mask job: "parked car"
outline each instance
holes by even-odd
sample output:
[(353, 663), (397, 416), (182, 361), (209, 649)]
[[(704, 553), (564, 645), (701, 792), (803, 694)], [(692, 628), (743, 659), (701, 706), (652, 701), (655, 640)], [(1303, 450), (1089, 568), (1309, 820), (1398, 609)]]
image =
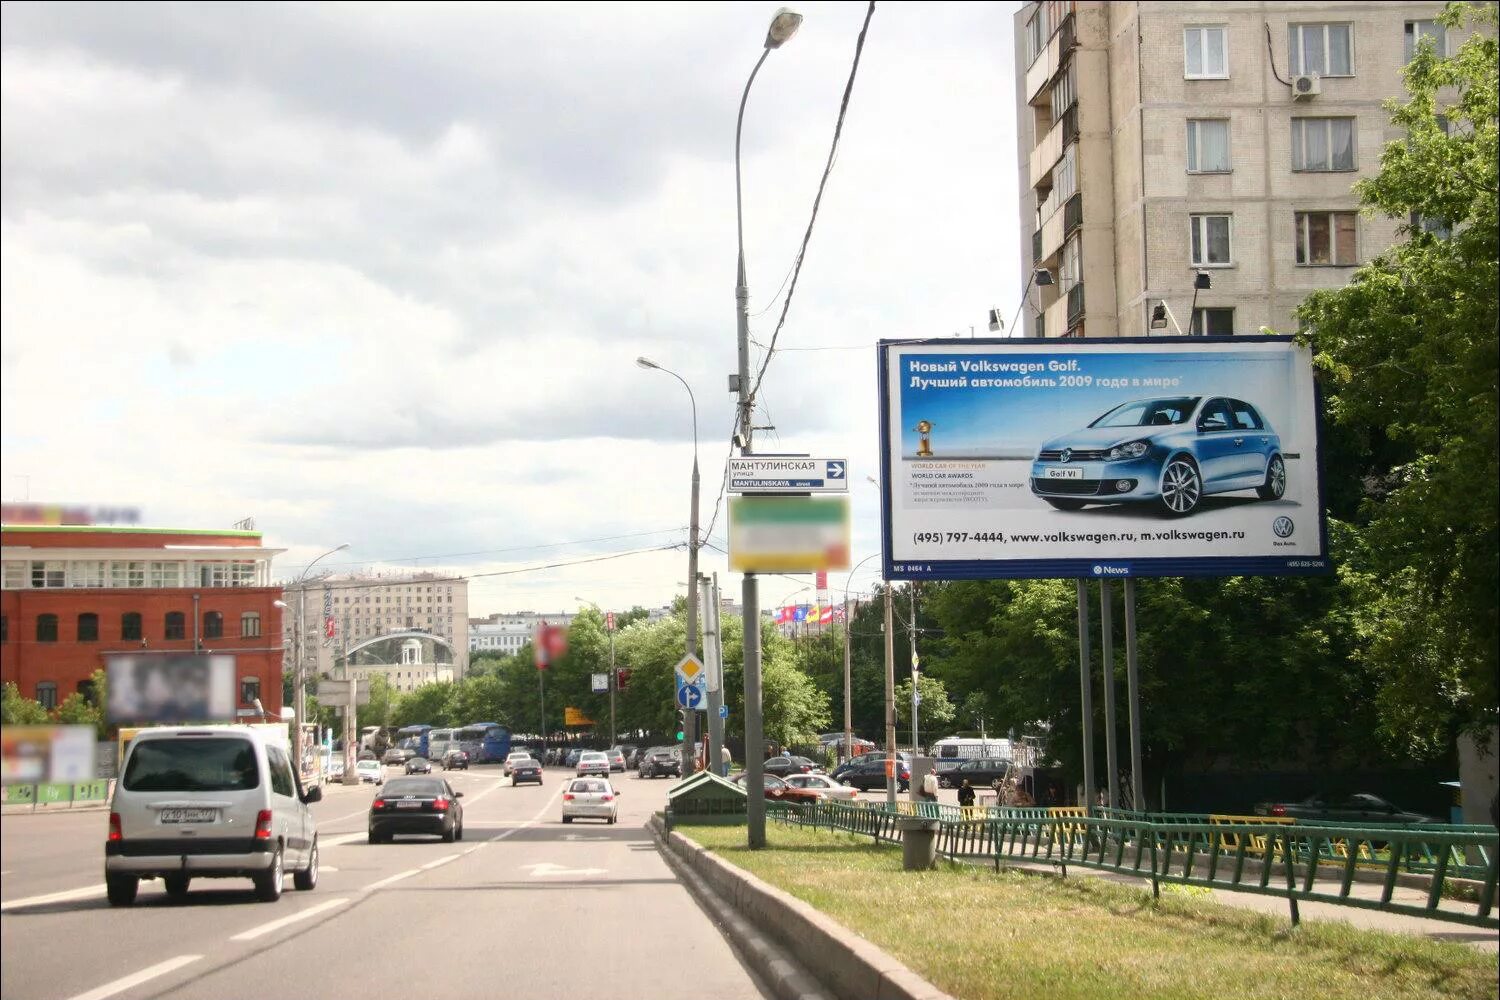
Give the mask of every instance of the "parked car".
[(1367, 825), (1438, 823), (1434, 817), (1402, 809), (1384, 799), (1370, 793), (1360, 793), (1336, 796), (1319, 793), (1299, 802), (1264, 802), (1254, 805), (1254, 812), (1258, 815), (1293, 818), (1305, 822), (1349, 823)]
[[(162, 878), (168, 896), (178, 901), (186, 896), (192, 878), (249, 877), (260, 900), (274, 903), (282, 894), (284, 872), (291, 870), (298, 890), (313, 890), (319, 875), (317, 827), (308, 805), (322, 799), (321, 787), (302, 789), (285, 746), (257, 730), (229, 725), (145, 729), (132, 741), (110, 803), (104, 867), (108, 902), (117, 907), (133, 905), (142, 879)], [(226, 829), (240, 834), (226, 837)]]
[(619, 772), (623, 773), (626, 769), (627, 765), (625, 754), (621, 748), (617, 746), (606, 752), (610, 765), (611, 772)]
[(681, 764), (680, 751), (670, 747), (651, 748), (643, 755), (638, 772), (639, 776), (645, 778), (654, 778), (660, 776), (681, 776)]
[(373, 799), (369, 812), (368, 843), (389, 842), (396, 834), (437, 834), (447, 843), (463, 839), (463, 811), (460, 803), (463, 793), (454, 791), (445, 779), (429, 777), (399, 777), (391, 780), (385, 790)]
[(470, 761), (466, 751), (455, 749), (445, 752), (440, 763), (445, 770), (458, 769), (468, 770)]
[(535, 759), (527, 757), (517, 759), (511, 762), (511, 776), (513, 787), (523, 783), (533, 782), (539, 785), (543, 784), (543, 772), (542, 765)]
[(567, 751), (564, 761), (564, 766), (570, 768), (576, 767), (579, 760), (585, 751), (580, 748), (574, 748)]
[(383, 764), (402, 766), (410, 759), (415, 756), (414, 752), (406, 748), (398, 747), (392, 747), (387, 750), (382, 758)]
[[(822, 796), (818, 792), (808, 789), (791, 787), (787, 782), (772, 774), (762, 774), (764, 798), (779, 801), (802, 803), (818, 802)], [(730, 779), (745, 788), (748, 775), (742, 772)]]
[(630, 744), (622, 744), (618, 747), (624, 755), (627, 769), (631, 769), (637, 767), (641, 756), (641, 748), (636, 745)]
[[(883, 756), (852, 765), (844, 770), (837, 780), (861, 790), (881, 789), (886, 787), (886, 758)], [(898, 790), (907, 791), (910, 783), (910, 766), (908, 761), (897, 759)]]
[(783, 780), (792, 788), (814, 791), (821, 798), (839, 801), (851, 801), (857, 799), (858, 792), (856, 788), (841, 783), (824, 774), (790, 774)]
[(330, 757), (327, 763), (327, 780), (329, 784), (340, 782), (343, 776), (345, 768), (345, 761), (341, 755)]
[(989, 757), (964, 760), (959, 763), (957, 767), (938, 773), (939, 784), (945, 787), (959, 788), (965, 780), (969, 781), (971, 787), (995, 786), (997, 782), (1003, 781), (1010, 773), (1010, 763), (1007, 759)]
[(965, 761), (961, 758), (939, 758), (934, 760), (933, 771), (938, 779), (940, 787), (951, 787), (947, 777), (948, 773), (960, 766)]
[(372, 759), (363, 759), (356, 762), (356, 772), (360, 779), (361, 783), (372, 783), (379, 786), (384, 784), (384, 765), (379, 761)]
[[(852, 768), (875, 761), (884, 762), (887, 756), (886, 752), (877, 750), (861, 754), (839, 765), (830, 774), (835, 780), (844, 781), (847, 774)], [(896, 751), (897, 760), (910, 764), (910, 754), (904, 751)]]
[(1119, 404), (1084, 427), (1046, 440), (1039, 448), (1031, 470), (1031, 492), (1059, 510), (1079, 510), (1088, 504), (1145, 503), (1167, 516), (1186, 516), (1197, 510), (1204, 495), (1251, 490), (1262, 500), (1280, 500), (1286, 490), (1286, 468), (1279, 437), (1256, 406), (1230, 397), (1184, 396), (1142, 399)]
[(603, 775), (607, 778), (611, 772), (611, 768), (609, 758), (605, 753), (596, 751), (586, 751), (581, 754), (576, 765), (576, 774), (580, 777), (588, 775)]
[(763, 765), (764, 773), (773, 774), (783, 778), (792, 773), (810, 773), (816, 769), (815, 763), (806, 757), (783, 755), (767, 759)]
[(406, 775), (417, 774), (430, 774), (432, 770), (431, 762), (425, 758), (421, 757), (413, 757), (406, 762), (404, 771)]
[(603, 819), (609, 824), (616, 823), (618, 815), (617, 800), (619, 793), (611, 784), (606, 770), (603, 777), (576, 778), (570, 781), (562, 797), (561, 819), (563, 823), (570, 823), (576, 818), (590, 818)]

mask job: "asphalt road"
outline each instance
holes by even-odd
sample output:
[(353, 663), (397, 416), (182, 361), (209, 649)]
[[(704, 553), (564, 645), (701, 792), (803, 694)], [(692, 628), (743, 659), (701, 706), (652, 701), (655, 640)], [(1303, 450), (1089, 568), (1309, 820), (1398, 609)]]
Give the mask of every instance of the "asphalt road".
[(144, 882), (134, 908), (112, 909), (104, 898), (102, 873), (107, 811), (8, 814), (0, 822), (0, 995), (9, 1000), (228, 1000), (239, 997), (345, 998), (358, 996), (523, 998), (736, 1000), (767, 995), (658, 855), (644, 824), (674, 782), (615, 775), (622, 810), (619, 823), (559, 822), (563, 769), (549, 769), (545, 785), (514, 787), (493, 767), (447, 775), (464, 797), (465, 840), (451, 845), (434, 838), (401, 838), (392, 844), (368, 845), (364, 834), (372, 787), (334, 787), (315, 806), (323, 864), (317, 889), (298, 893), (289, 878), (279, 903), (256, 902), (249, 880), (195, 880), (185, 904), (170, 904), (159, 881)]

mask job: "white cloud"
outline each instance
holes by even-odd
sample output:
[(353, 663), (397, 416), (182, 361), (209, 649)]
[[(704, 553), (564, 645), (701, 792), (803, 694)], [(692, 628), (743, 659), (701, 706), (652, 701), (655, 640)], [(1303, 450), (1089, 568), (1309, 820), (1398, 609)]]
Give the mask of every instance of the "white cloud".
[[(705, 526), (713, 509), (733, 406), (725, 378), (735, 368), (733, 117), (769, 11), (740, 5), (674, 8), (665, 22), (613, 7), (316, 6), (260, 8), (6, 5), (0, 77), (0, 253), (0, 447), (7, 500), (26, 488), (33, 499), (139, 505), (151, 522), (215, 527), (253, 514), (289, 568), (344, 540), (359, 565), (414, 565), (480, 572), (684, 540), (691, 447), (686, 395), (672, 378), (631, 364), (642, 353), (680, 372), (697, 393)], [(758, 446), (851, 458), (857, 558), (878, 550), (876, 406), (875, 341), (963, 332), (1019, 294), (1010, 12), (985, 5), (883, 5), (875, 14), (838, 156), (786, 326), (760, 395)], [(768, 343), (781, 307), (774, 296), (802, 239), (863, 12), (862, 5), (812, 4), (799, 36), (765, 62), (747, 107), (743, 156), (753, 338)], [(572, 606), (575, 594), (611, 606), (664, 604), (687, 573), (681, 551), (474, 581), (471, 611)], [(727, 594), (739, 592), (720, 555), (704, 552)]]

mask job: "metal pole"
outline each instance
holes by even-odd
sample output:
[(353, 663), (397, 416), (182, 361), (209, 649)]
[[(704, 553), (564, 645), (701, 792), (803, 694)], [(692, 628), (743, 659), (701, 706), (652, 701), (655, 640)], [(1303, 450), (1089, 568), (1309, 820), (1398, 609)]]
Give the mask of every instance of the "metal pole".
[(1101, 584), (1101, 619), (1102, 637), (1101, 652), (1103, 669), (1107, 779), (1109, 807), (1118, 808), (1120, 803), (1119, 772), (1117, 758), (1116, 695), (1113, 655), (1112, 586), (1108, 579), (1102, 579)]
[(293, 756), (300, 776), (303, 747), (302, 727), (305, 713), (304, 647), (305, 623), (305, 585), (306, 569), (298, 583), (298, 600), (296, 620), (296, 639), (295, 643), (296, 657), (293, 672), (294, 685), (293, 698), (294, 707)]
[(1145, 812), (1144, 787), (1142, 768), (1141, 720), (1140, 709), (1135, 612), (1135, 580), (1127, 577), (1124, 584), (1126, 644), (1127, 692), (1130, 721), (1130, 745), (1133, 804), (1136, 811)]
[(919, 746), (919, 721), (918, 717), (920, 701), (919, 686), (920, 674), (917, 647), (917, 617), (916, 584), (914, 580), (909, 584), (910, 608), (909, 636), (911, 660), (912, 694), (911, 714), (912, 752), (917, 754)]
[[(691, 483), (691, 512), (688, 561), (688, 586), (686, 616), (686, 650), (688, 655), (696, 656), (698, 652), (698, 579), (699, 498), (700, 480), (696, 449), (696, 411), (694, 402), (695, 452)], [(697, 743), (696, 734), (697, 709), (690, 707), (684, 714), (684, 738), (682, 746), (682, 772), (685, 777), (692, 774), (695, 760)]]
[(1084, 794), (1083, 806), (1088, 810), (1092, 809), (1095, 798), (1092, 721), (1091, 659), (1087, 582), (1081, 578), (1077, 580), (1077, 601), (1082, 730), (1082, 755)]
[(887, 751), (886, 802), (889, 807), (895, 807), (898, 781), (898, 772), (896, 752), (896, 724), (894, 690), (894, 627), (893, 594), (890, 582), (886, 580), (884, 588), (885, 677), (886, 747)]
[(852, 757), (852, 692), (851, 687), (852, 627), (857, 611), (858, 602), (856, 598), (856, 610), (854, 614), (850, 613), (846, 591), (844, 607), (844, 686), (843, 694), (844, 708), (844, 741), (839, 758)]
[(617, 746), (616, 719), (616, 697), (617, 679), (615, 661), (614, 631), (610, 629), (609, 634), (609, 650), (610, 654), (609, 669), (610, 717), (611, 747)]
[(345, 767), (342, 783), (346, 785), (359, 785), (360, 779), (357, 770), (357, 753), (354, 748), (354, 735), (357, 731), (357, 679), (350, 677), (347, 685), (348, 689), (349, 703), (344, 713), (345, 723), (344, 745)]
[(722, 724), (719, 718), (719, 707), (723, 702), (722, 677), (717, 671), (721, 641), (717, 617), (717, 600), (716, 591), (706, 575), (700, 579), (704, 635), (703, 640), (704, 664), (708, 679), (708, 708), (706, 723), (708, 746), (705, 761), (706, 769), (715, 774), (721, 774), (720, 749), (722, 745)]
[(764, 795), (756, 793), (763, 785), (764, 743), (761, 711), (762, 690), (758, 595), (757, 581), (754, 574), (746, 573), (743, 580), (742, 595), (745, 630), (743, 639), (745, 727), (746, 787), (750, 792), (747, 798), (747, 842), (750, 849), (763, 849), (766, 844), (765, 822), (766, 818)]
[[(725, 739), (725, 719), (717, 709), (726, 704), (724, 683), (723, 628), (721, 609), (722, 599), (716, 572), (712, 577), (712, 602), (710, 606), (715, 635), (713, 677), (716, 683), (716, 701), (715, 710), (709, 723), (711, 732), (717, 741), (721, 760), (715, 766), (722, 765), (722, 750), (727, 745)], [(727, 777), (726, 769), (722, 768), (717, 772)]]

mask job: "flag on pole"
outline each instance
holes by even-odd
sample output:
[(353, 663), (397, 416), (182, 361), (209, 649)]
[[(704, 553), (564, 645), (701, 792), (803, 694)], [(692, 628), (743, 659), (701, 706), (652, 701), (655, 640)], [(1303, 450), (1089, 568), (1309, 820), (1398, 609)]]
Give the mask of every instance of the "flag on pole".
[(836, 622), (842, 622), (846, 620), (846, 610), (845, 606), (841, 605), (833, 609), (833, 620)]
[(802, 622), (806, 620), (809, 610), (807, 605), (796, 605), (794, 611), (793, 622)]
[(828, 624), (833, 622), (835, 609), (830, 605), (821, 607), (819, 621), (822, 624)]

